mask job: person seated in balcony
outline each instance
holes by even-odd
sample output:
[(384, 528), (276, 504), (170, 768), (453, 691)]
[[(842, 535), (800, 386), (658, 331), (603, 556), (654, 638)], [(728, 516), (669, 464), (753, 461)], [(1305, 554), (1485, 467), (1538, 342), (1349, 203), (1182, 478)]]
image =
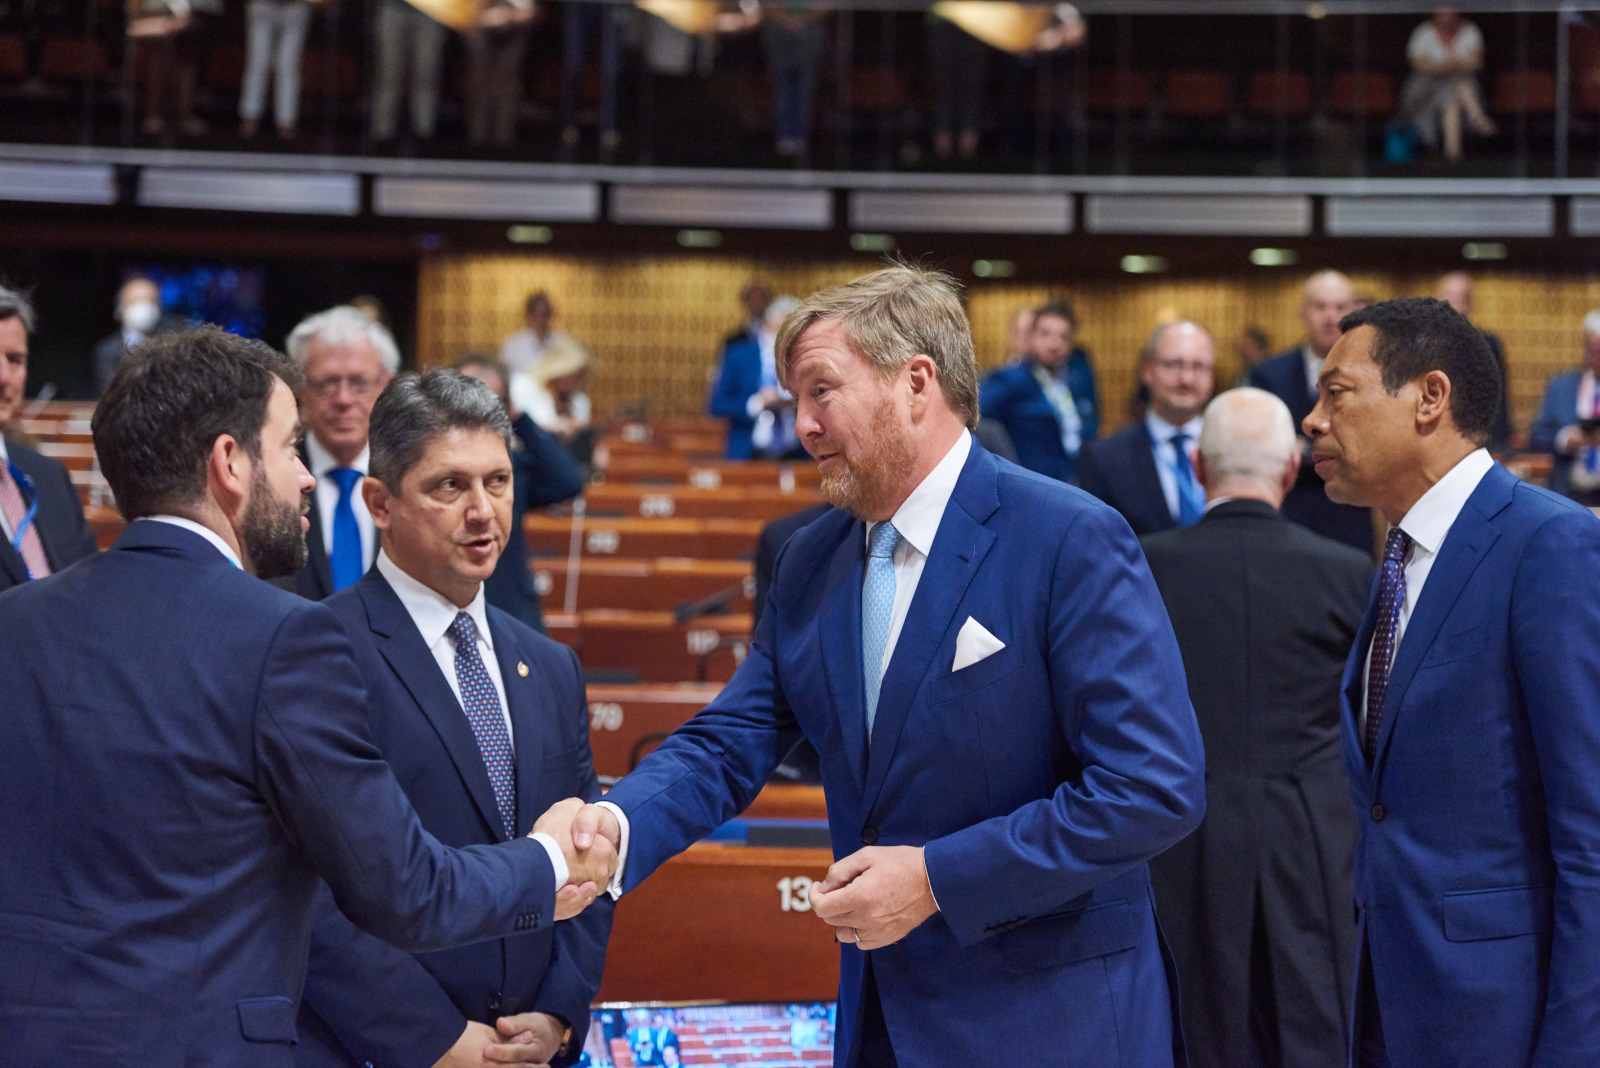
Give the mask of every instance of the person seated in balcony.
[(1476, 75), (1483, 65), (1484, 42), (1477, 25), (1461, 18), (1453, 8), (1440, 7), (1412, 33), (1406, 52), (1412, 69), (1402, 89), (1399, 111), (1393, 124), (1396, 128), (1415, 130), (1418, 138), (1431, 150), (1442, 146), (1445, 157), (1455, 162), (1462, 158), (1462, 127), (1465, 120), (1478, 135), (1491, 136), (1497, 128), (1483, 109)]
[(169, 87), (173, 97), (173, 118), (178, 132), (187, 137), (203, 136), (207, 131), (206, 124), (194, 114), (194, 95), (199, 65), (204, 56), (217, 18), (223, 13), (223, 0), (127, 0), (127, 34), (134, 45), (136, 67), (145, 70), (146, 100), (143, 134), (152, 137), (162, 136), (168, 129), (164, 103)]
[(269, 75), (274, 83), (274, 119), (280, 140), (292, 140), (297, 134), (301, 90), (300, 67), (313, 7), (312, 0), (250, 0), (247, 6), (246, 67), (243, 75), (239, 108), (241, 137), (250, 138), (256, 134), (264, 109)]

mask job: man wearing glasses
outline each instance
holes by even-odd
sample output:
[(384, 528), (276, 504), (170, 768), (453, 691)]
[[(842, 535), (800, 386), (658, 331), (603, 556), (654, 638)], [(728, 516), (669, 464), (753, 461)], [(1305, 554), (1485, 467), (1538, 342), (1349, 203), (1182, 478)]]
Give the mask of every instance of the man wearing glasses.
[(308, 317), (293, 329), (286, 342), (286, 351), (305, 373), (305, 384), (300, 393), (300, 415), (306, 432), (301, 457), (316, 482), (308, 517), (308, 561), (302, 571), (280, 584), (310, 599), (318, 601), (358, 581), (372, 565), (377, 551), (375, 527), (358, 489), (369, 463), (368, 428), (371, 410), (379, 392), (399, 368), (399, 353), (388, 330), (354, 307), (338, 306)]

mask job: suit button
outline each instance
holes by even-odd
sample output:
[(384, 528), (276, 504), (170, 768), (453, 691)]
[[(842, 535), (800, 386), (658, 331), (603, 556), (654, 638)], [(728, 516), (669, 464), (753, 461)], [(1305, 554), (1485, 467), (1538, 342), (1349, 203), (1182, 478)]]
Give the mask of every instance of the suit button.
[(861, 840), (863, 845), (870, 846), (874, 845), (878, 839), (878, 833), (875, 827), (868, 826), (861, 832)]
[(1371, 806), (1369, 814), (1373, 822), (1382, 822), (1386, 817), (1386, 808), (1380, 803), (1376, 803)]
[(487, 1003), (488, 1010), (491, 1015), (499, 1015), (503, 1006), (503, 1000), (500, 993), (495, 993), (488, 998)]

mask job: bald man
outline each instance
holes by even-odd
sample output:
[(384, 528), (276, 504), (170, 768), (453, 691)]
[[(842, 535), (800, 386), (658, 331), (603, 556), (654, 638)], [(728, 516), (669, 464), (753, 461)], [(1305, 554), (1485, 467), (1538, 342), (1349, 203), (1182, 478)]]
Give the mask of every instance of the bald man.
[[(1312, 275), (1305, 284), (1299, 313), (1304, 332), (1303, 343), (1262, 363), (1249, 374), (1249, 385), (1272, 393), (1286, 404), (1297, 428), (1313, 408), (1318, 398), (1318, 380), (1324, 360), (1341, 334), (1339, 321), (1354, 309), (1355, 295), (1349, 279), (1339, 271), (1325, 270)], [(1309, 463), (1302, 463), (1296, 485), (1282, 502), (1283, 516), (1322, 534), (1344, 542), (1370, 555), (1374, 552), (1373, 525), (1370, 510), (1332, 503), (1326, 496), (1322, 480)], [(1302, 459), (1309, 445), (1302, 439)]]
[(1287, 406), (1266, 391), (1242, 387), (1219, 395), (1205, 410), (1196, 463), (1208, 500), (1199, 525), (1146, 537), (1142, 544), (1177, 634), (1208, 759), (1208, 810), (1199, 830), (1150, 864), (1158, 909), (1177, 964), (1192, 1068), (1343, 1068), (1347, 1055), (1346, 1025), (1355, 959), (1352, 869), (1357, 826), (1345, 794), (1339, 737), (1339, 680), (1362, 617), (1372, 565), (1362, 553), (1284, 521), (1278, 507), (1297, 479), (1301, 455)]
[[(1500, 366), (1501, 378), (1501, 403), (1492, 427), (1488, 448), (1493, 452), (1503, 452), (1510, 447), (1509, 386), (1509, 370), (1502, 342), (1497, 336), (1480, 327), (1479, 331), (1483, 336)], [(1450, 304), (1453, 309), (1466, 318), (1472, 319), (1475, 306), (1475, 285), (1470, 276), (1463, 271), (1453, 271), (1442, 276), (1437, 283), (1436, 297)]]

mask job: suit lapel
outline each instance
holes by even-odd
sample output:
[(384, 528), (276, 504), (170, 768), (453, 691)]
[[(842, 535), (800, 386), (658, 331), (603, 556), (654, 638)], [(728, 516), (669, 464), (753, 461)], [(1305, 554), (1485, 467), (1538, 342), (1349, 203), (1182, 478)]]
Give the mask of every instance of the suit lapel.
[(1487, 472), (1450, 528), (1428, 575), (1414, 612), (1402, 636), (1390, 674), (1373, 764), (1378, 767), (1403, 705), (1407, 689), (1455, 603), (1500, 533), (1488, 520), (1508, 504), (1515, 478), (1497, 464)]
[(1129, 466), (1135, 480), (1133, 488), (1144, 507), (1149, 509), (1152, 526), (1175, 525), (1160, 480), (1156, 456), (1156, 444), (1146, 425), (1141, 440), (1143, 447), (1135, 451)]
[(26, 583), (29, 579), (25, 564), (17, 550), (12, 546), (8, 538), (0, 535), (0, 570), (10, 579), (12, 584), (19, 585)]
[[(335, 593), (331, 573), (331, 568), (324, 542), (318, 497), (314, 487), (307, 515), (309, 526), (306, 536), (308, 553), (307, 565), (312, 571), (321, 598)], [(309, 472), (311, 464), (307, 449), (302, 442), (300, 450), (302, 460)]]
[[(516, 783), (517, 810), (514, 816), (513, 830), (520, 833), (525, 825), (531, 829), (532, 821), (543, 812), (537, 799), (542, 786), (539, 774), (542, 764), (545, 728), (551, 712), (556, 709), (555, 695), (544, 673), (535, 669), (516, 646), (511, 630), (491, 611), (489, 615), (490, 632), (505, 691), (512, 726)], [(519, 669), (519, 665), (528, 667), (526, 676)]]
[(882, 786), (900, 736), (919, 692), (972, 578), (996, 538), (982, 523), (997, 508), (996, 463), (974, 440), (971, 453), (946, 508), (883, 679), (869, 752), (864, 807), (869, 813)]
[(1342, 726), (1346, 754), (1354, 754), (1354, 760), (1346, 760), (1354, 781), (1365, 781), (1370, 775), (1370, 767), (1367, 763), (1362, 744), (1359, 718), (1364, 695), (1367, 655), (1375, 632), (1376, 616), (1380, 583), (1377, 575), (1370, 584), (1367, 607), (1347, 662), (1343, 683), (1343, 705)]
[(479, 745), (461, 705), (398, 597), (380, 573), (374, 572), (357, 584), (380, 652), (439, 737), (494, 839), (499, 841), (503, 824)]
[(848, 527), (843, 541), (834, 553), (828, 574), (823, 604), (818, 615), (823, 664), (834, 708), (837, 712), (850, 766), (858, 788), (863, 788), (866, 772), (865, 702), (862, 662), (861, 599), (865, 553), (864, 525), (857, 519)]

